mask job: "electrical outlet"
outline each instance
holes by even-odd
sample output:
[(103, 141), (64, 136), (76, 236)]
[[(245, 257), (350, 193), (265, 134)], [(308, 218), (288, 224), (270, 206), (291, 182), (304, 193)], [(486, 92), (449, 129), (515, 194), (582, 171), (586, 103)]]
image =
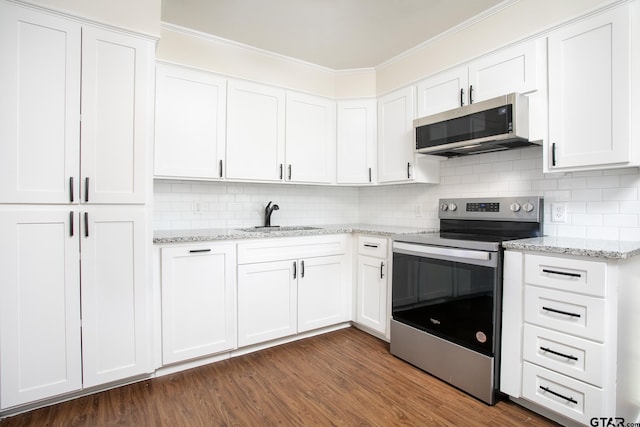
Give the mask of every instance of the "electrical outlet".
[(567, 218), (566, 217), (566, 207), (564, 203), (551, 203), (551, 222), (560, 223), (566, 223)]
[(418, 205), (415, 205), (415, 217), (422, 217), (422, 206), (420, 204), (416, 204)]
[(201, 214), (201, 202), (199, 201), (194, 201), (193, 204), (193, 213), (196, 214)]

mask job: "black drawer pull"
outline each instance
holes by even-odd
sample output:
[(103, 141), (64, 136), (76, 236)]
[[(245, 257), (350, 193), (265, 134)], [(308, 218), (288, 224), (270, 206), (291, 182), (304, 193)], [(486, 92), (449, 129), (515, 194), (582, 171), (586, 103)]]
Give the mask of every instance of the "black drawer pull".
[(380, 246), (373, 244), (369, 244), (365, 243), (364, 246), (366, 247), (373, 248), (377, 248)]
[(564, 275), (562, 276), (574, 277), (578, 278), (582, 276), (582, 275), (578, 273), (574, 273), (558, 271), (546, 269), (541, 270), (545, 273), (551, 274)]
[(544, 347), (540, 347), (540, 349), (546, 352), (559, 356), (563, 357), (568, 359), (577, 361), (579, 359), (576, 357), (571, 355), (567, 355), (559, 352), (557, 352), (549, 348)]
[(210, 249), (195, 249), (188, 251), (191, 253), (200, 253), (209, 252), (212, 250)]
[(84, 199), (85, 202), (89, 202), (89, 177), (86, 177), (85, 180), (85, 195)]
[(553, 395), (561, 398), (566, 400), (571, 403), (577, 404), (579, 402), (578, 401), (570, 397), (567, 397), (559, 393), (553, 391), (547, 387), (543, 386), (539, 386), (539, 388)]
[(383, 279), (384, 277), (384, 272), (383, 267), (384, 269), (384, 262), (381, 262), (380, 269), (380, 279)]
[(580, 314), (568, 312), (560, 310), (555, 309), (548, 307), (543, 306), (542, 309), (551, 312), (566, 315), (568, 316), (580, 318), (581, 316)]
[(74, 179), (75, 178), (71, 177), (69, 179), (69, 188), (70, 202), (73, 203), (74, 201)]

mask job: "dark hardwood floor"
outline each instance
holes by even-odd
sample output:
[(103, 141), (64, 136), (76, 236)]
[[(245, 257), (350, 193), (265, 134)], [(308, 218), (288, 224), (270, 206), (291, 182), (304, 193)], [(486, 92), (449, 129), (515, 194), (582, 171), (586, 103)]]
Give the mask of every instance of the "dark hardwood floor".
[(491, 407), (392, 356), (388, 344), (354, 328), (348, 328), (194, 369), (126, 386), (1, 420), (0, 427), (29, 426), (261, 426), (464, 426), (548, 426), (556, 424), (509, 401), (502, 401)]

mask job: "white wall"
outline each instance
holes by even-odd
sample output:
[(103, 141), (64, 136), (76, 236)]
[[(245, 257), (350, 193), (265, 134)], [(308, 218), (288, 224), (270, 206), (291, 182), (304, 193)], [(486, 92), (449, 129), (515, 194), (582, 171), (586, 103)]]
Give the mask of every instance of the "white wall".
[(149, 35), (156, 38), (160, 37), (161, 0), (110, 0), (106, 1), (72, 0), (22, 0), (29, 3), (87, 19)]
[[(273, 224), (296, 225), (352, 223), (386, 224), (433, 228), (438, 228), (437, 209), (439, 198), (450, 197), (514, 196), (537, 195), (544, 196), (547, 207), (553, 202), (564, 202), (567, 208), (567, 224), (550, 223), (548, 208), (545, 217), (545, 235), (584, 237), (604, 239), (640, 240), (640, 175), (637, 168), (562, 174), (542, 174), (541, 148), (538, 147), (445, 160), (441, 166), (441, 185), (415, 184), (357, 188), (290, 185), (280, 184), (203, 183), (183, 181), (155, 181), (155, 229), (221, 228), (260, 225), (263, 219), (263, 208), (270, 199), (282, 208), (273, 214)], [(201, 202), (202, 214), (193, 214), (194, 201)], [(416, 216), (416, 206), (419, 206), (420, 216)]]

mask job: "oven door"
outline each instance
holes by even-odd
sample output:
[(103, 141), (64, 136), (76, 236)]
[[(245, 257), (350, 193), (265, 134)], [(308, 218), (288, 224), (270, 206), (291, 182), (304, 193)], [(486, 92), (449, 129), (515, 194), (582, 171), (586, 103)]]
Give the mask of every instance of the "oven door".
[(398, 242), (393, 242), (392, 306), (392, 315), (395, 320), (492, 357), (496, 352), (496, 344), (498, 335), (501, 294), (501, 265), (500, 252), (482, 251)]

